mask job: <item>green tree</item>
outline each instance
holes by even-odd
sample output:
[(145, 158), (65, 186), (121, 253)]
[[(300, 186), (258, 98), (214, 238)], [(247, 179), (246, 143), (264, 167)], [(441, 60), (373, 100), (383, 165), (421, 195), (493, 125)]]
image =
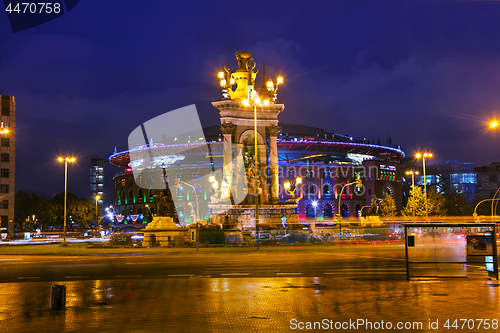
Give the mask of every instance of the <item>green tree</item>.
[(402, 215), (406, 217), (412, 217), (413, 215), (418, 216), (425, 216), (424, 196), (423, 195), (422, 188), (414, 185), (410, 191), (408, 200), (406, 206), (402, 210)]
[(33, 202), (36, 196), (32, 195), (31, 196), (27, 193), (21, 190), (15, 193), (14, 216), (14, 222), (20, 229), (24, 229), (26, 223), (27, 217), (34, 215)]
[[(402, 215), (406, 217), (413, 217), (413, 208), (415, 211), (415, 216), (425, 216), (426, 212), (425, 205), (425, 197), (421, 187), (415, 186), (410, 192), (407, 204), (402, 211)], [(427, 198), (428, 216), (442, 216), (446, 214), (445, 199), (443, 195), (438, 193), (432, 188), (428, 188)]]
[[(442, 216), (446, 215), (446, 211), (447, 211), (445, 206), (446, 200), (443, 194), (440, 194), (436, 192), (434, 188), (431, 187), (428, 191), (427, 201), (428, 207), (428, 215), (431, 216)], [(424, 209), (425, 211), (425, 206)]]
[(394, 200), (392, 196), (388, 193), (386, 193), (385, 197), (381, 202), (379, 206), (379, 216), (381, 217), (385, 217), (389, 218), (391, 217), (395, 217), (397, 212), (397, 208)]

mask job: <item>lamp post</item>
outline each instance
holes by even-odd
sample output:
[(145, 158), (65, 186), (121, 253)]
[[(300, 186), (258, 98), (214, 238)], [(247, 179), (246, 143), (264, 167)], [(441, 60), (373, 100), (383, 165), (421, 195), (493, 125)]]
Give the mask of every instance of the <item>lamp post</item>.
[(96, 195), (95, 198), (96, 206), (95, 210), (96, 214), (95, 224), (96, 222), (95, 228), (98, 228), (98, 202), (101, 198), (100, 195)]
[(68, 163), (75, 163), (76, 159), (73, 157), (58, 157), (58, 161), (65, 164), (65, 180), (64, 209), (64, 218), (63, 216), (64, 222), (63, 220), (64, 226), (64, 230), (63, 241), (67, 240), (66, 239), (66, 225), (67, 205), (67, 175)]
[(430, 153), (417, 153), (416, 156), (416, 158), (422, 158), (423, 163), (423, 167), (424, 185), (424, 198), (425, 206), (426, 220), (428, 223), (428, 208), (427, 199), (426, 182), (426, 178), (425, 159), (426, 157), (430, 158), (434, 156)]
[[(477, 221), (477, 214), (476, 212), (479, 205), (484, 202), (488, 201), (492, 201), (492, 206), (494, 202), (500, 200), (500, 198), (495, 198), (497, 199), (486, 199), (482, 200), (475, 206), (473, 216), (476, 223)], [(492, 222), (493, 220), (493, 214), (492, 216)]]
[(353, 185), (355, 184), (359, 186), (363, 184), (362, 183), (361, 179), (358, 178), (353, 182), (346, 184), (343, 186), (339, 195), (337, 210), (338, 209), (337, 217), (339, 224), (339, 235), (340, 245), (342, 248), (342, 233), (341, 229), (342, 225), (341, 219), (342, 217), (340, 211), (341, 213), (341, 205), (340, 207), (341, 202), (342, 194), (345, 188), (351, 185)]
[[(411, 175), (412, 177), (412, 191), (414, 188), (414, 177), (415, 175), (419, 175), (419, 173), (420, 172), (411, 170), (412, 171), (406, 171), (406, 175)], [(413, 217), (415, 220), (415, 200), (413, 197), (412, 204)]]
[(150, 208), (148, 204), (145, 205), (145, 206), (148, 210), (149, 214), (151, 217), (151, 219), (153, 219), (153, 215)]
[(290, 196), (294, 199), (296, 198), (295, 193), (296, 188), (297, 190), (298, 185), (302, 184), (302, 178), (299, 176), (297, 176), (295, 180), (295, 184), (292, 184), (289, 180), (289, 179), (286, 180), (283, 185), (285, 190), (287, 191)]
[[(199, 217), (199, 212), (198, 195), (195, 187), (190, 184), (183, 181), (182, 182), (180, 178), (177, 178), (176, 181), (177, 186), (180, 187), (181, 183), (182, 184), (186, 185), (192, 188), (195, 195), (196, 203), (196, 214), (195, 221), (197, 229), (196, 236), (196, 251), (198, 251), (198, 239), (199, 224), (197, 220)], [(192, 208), (192, 204), (190, 202), (190, 204)]]

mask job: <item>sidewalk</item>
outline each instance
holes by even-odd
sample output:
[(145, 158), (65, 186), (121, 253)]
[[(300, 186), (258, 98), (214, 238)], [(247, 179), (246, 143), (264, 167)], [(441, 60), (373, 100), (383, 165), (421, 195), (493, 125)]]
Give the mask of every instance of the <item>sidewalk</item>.
[[(123, 279), (100, 281), (77, 281), (64, 283), (67, 287), (67, 309), (63, 311), (49, 311), (49, 296), (51, 283), (39, 282), (10, 283), (0, 285), (0, 332), (251, 332), (285, 332), (300, 331), (298, 327), (314, 321), (335, 326), (336, 322), (368, 321), (375, 325), (390, 322), (395, 332), (494, 332), (492, 319), (500, 320), (499, 308), (500, 304), (499, 283), (485, 280), (454, 279), (426, 281), (406, 281), (403, 276), (392, 276), (388, 275), (369, 277), (357, 274), (353, 277), (313, 278), (176, 278), (143, 280)], [(462, 322), (458, 321), (458, 329), (443, 327), (448, 319), (450, 327), (455, 319), (473, 319), (473, 329), (461, 329)], [(422, 322), (422, 329), (395, 330), (398, 322)], [(371, 330), (361, 325), (356, 331), (351, 328), (337, 331), (352, 332), (381, 332), (385, 329)], [(489, 319), (490, 329), (478, 328), (479, 322), (475, 319)], [(438, 324), (439, 329), (429, 329), (429, 320)], [(302, 330), (307, 331), (335, 331), (331, 330)]]

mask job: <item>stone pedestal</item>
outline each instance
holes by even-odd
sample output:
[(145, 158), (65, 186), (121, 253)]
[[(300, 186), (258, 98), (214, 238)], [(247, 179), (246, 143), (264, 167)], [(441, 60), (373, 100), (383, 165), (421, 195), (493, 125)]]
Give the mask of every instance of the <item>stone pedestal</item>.
[(159, 216), (153, 218), (152, 222), (148, 224), (146, 228), (142, 229), (144, 233), (144, 237), (142, 245), (143, 247), (158, 246), (183, 246), (186, 241), (191, 243), (196, 241), (196, 226), (193, 224), (185, 228), (181, 228), (176, 225), (171, 217), (164, 217), (166, 216), (158, 217)]

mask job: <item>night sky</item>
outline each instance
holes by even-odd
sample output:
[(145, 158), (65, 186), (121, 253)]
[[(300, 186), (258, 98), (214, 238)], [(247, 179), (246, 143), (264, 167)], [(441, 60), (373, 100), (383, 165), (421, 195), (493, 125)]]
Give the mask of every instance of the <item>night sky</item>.
[[(383, 1), (267, 1), (263, 2), (237, 1), (192, 1), (82, 0), (73, 10), (53, 21), (22, 32), (12, 33), (6, 14), (0, 12), (0, 94), (17, 96), (17, 150), (16, 189), (46, 194), (49, 198), (64, 190), (64, 169), (55, 159), (59, 154), (73, 154), (79, 159), (78, 165), (70, 165), (68, 190), (81, 197), (89, 197), (89, 156), (108, 157), (115, 147), (125, 150), (129, 133), (140, 124), (165, 112), (196, 103), (204, 127), (219, 124), (218, 113), (209, 102), (222, 97), (216, 76), (223, 64), (236, 71), (235, 51), (249, 50), (260, 68), (265, 60), (267, 77), (283, 75), (286, 83), (280, 88), (279, 97), (286, 107), (280, 118), (281, 122), (307, 125), (384, 143), (389, 134), (408, 156), (421, 149), (433, 151), (436, 160), (455, 159), (472, 162), (479, 166), (500, 160), (500, 135), (485, 129), (487, 120), (500, 115), (500, 2), (494, 1), (409, 0)], [(119, 168), (108, 167), (106, 182), (109, 195), (112, 190), (112, 176)], [(256, 82), (261, 83), (261, 69)]]

